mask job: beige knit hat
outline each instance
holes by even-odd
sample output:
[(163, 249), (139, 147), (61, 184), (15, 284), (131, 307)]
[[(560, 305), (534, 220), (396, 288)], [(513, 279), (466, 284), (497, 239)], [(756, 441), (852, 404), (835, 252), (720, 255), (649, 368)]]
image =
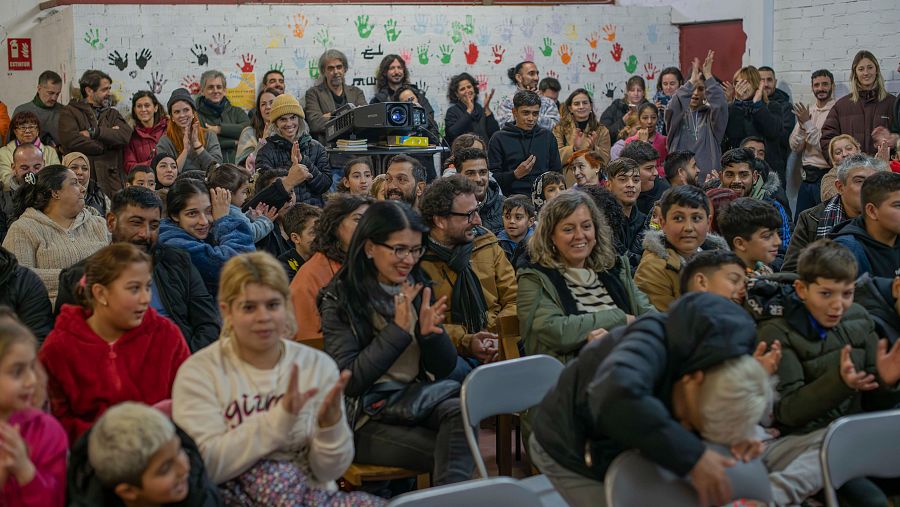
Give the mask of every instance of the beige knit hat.
[(269, 118), (273, 122), (282, 116), (290, 114), (297, 114), (300, 118), (305, 119), (305, 114), (297, 99), (293, 96), (289, 94), (282, 94), (275, 98), (272, 104), (272, 107)]

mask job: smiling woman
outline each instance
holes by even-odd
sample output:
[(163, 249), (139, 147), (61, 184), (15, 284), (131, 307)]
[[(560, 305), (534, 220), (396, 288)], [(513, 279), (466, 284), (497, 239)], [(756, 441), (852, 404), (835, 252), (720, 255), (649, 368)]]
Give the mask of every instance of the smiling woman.
[(132, 99), (132, 119), (134, 123), (134, 128), (131, 139), (125, 149), (124, 158), (125, 170), (127, 174), (135, 165), (149, 165), (154, 153), (157, 144), (166, 131), (168, 119), (163, 108), (154, 94), (149, 91), (143, 90), (135, 93)]
[(176, 160), (177, 167), (183, 171), (192, 170), (201, 170), (206, 171), (216, 164), (224, 161), (218, 138), (215, 133), (201, 126), (195, 103), (187, 89), (179, 88), (173, 92), (167, 104), (168, 111), (171, 118), (167, 125), (165, 135), (160, 137), (156, 149), (157, 155), (167, 155)]

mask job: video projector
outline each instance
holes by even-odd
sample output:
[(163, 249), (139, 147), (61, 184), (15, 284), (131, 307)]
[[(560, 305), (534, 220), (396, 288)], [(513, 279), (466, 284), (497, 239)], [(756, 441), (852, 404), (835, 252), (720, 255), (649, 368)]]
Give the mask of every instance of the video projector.
[(391, 135), (406, 135), (414, 133), (423, 127), (428, 128), (427, 116), (424, 108), (408, 102), (382, 102), (348, 109), (331, 120), (326, 125), (326, 141), (330, 143), (337, 139), (364, 138), (374, 142)]

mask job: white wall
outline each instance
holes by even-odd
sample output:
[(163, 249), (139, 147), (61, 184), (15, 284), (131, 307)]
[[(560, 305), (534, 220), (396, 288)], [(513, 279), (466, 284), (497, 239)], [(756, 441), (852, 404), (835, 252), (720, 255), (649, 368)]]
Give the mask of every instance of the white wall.
[[(632, 55), (638, 61), (633, 73), (649, 75), (644, 66), (647, 62), (660, 69), (677, 61), (677, 30), (670, 22), (670, 9), (662, 7), (579, 6), (491, 7), (471, 6), (431, 7), (425, 12), (417, 6), (287, 5), (180, 6), (74, 5), (75, 62), (79, 73), (88, 68), (104, 69), (114, 78), (114, 92), (126, 99), (136, 90), (149, 88), (155, 75), (161, 83), (160, 99), (165, 101), (173, 89), (190, 82), (204, 71), (213, 68), (236, 74), (243, 55), (250, 53), (256, 58), (255, 76), (258, 81), (272, 65), (284, 65), (289, 93), (302, 94), (314, 82), (308, 70), (311, 63), (314, 67), (324, 48), (317, 35), (326, 28), (332, 41), (328, 45), (346, 52), (351, 66), (347, 80), (373, 78), (381, 56), (368, 60), (360, 54), (366, 47), (381, 48), (384, 54), (409, 52), (412, 81), (423, 83), (441, 121), (446, 107), (446, 87), (451, 75), (464, 71), (487, 80), (489, 88), (496, 88), (495, 104), (512, 90), (505, 71), (531, 52), (543, 76), (554, 71), (564, 84), (563, 97), (578, 85), (595, 89), (600, 108), (611, 102), (605, 95), (607, 82), (616, 87), (615, 96), (621, 96), (625, 80), (631, 74), (624, 65)], [(467, 16), (472, 16), (472, 30), (455, 43), (451, 35), (453, 22), (466, 23)], [(361, 38), (355, 25), (359, 14), (366, 15), (375, 27), (369, 38)], [(128, 56), (128, 67), (121, 71), (110, 63), (109, 56), (113, 50)], [(146, 48), (153, 52), (152, 58), (143, 70), (135, 64), (135, 54)], [(209, 64), (200, 66), (191, 51), (195, 44), (205, 46)], [(292, 26), (296, 15), (309, 20), (301, 38), (294, 35)], [(395, 19), (400, 35), (394, 42), (387, 39), (385, 23)], [(465, 53), (471, 42), (478, 47), (479, 55), (475, 64), (467, 64)], [(210, 47), (221, 33), (230, 44), (219, 54)], [(98, 29), (100, 41), (92, 46), (83, 41), (85, 33)], [(615, 42), (606, 40), (602, 27), (608, 24), (616, 24)], [(440, 46), (445, 45), (452, 50), (450, 64), (442, 64)], [(610, 53), (615, 43), (623, 47), (621, 61), (616, 62)], [(566, 64), (560, 55), (561, 45), (568, 45), (573, 55)], [(427, 65), (419, 63), (418, 47), (427, 46)], [(496, 65), (492, 47), (502, 45), (502, 61)], [(553, 40), (547, 57), (541, 50), (545, 36)], [(596, 54), (600, 61), (592, 73), (587, 57)], [(587, 39), (595, 32), (599, 35), (596, 48), (591, 48)], [(373, 86), (362, 86), (369, 98), (373, 93)]]

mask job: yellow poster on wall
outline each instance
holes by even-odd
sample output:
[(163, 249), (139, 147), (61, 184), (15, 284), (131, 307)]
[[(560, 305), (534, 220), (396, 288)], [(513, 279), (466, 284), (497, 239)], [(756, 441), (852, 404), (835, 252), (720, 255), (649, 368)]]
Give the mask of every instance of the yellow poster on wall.
[(249, 111), (255, 107), (255, 73), (251, 72), (239, 72), (237, 73), (230, 73), (227, 77), (227, 84), (226, 95), (232, 105)]

